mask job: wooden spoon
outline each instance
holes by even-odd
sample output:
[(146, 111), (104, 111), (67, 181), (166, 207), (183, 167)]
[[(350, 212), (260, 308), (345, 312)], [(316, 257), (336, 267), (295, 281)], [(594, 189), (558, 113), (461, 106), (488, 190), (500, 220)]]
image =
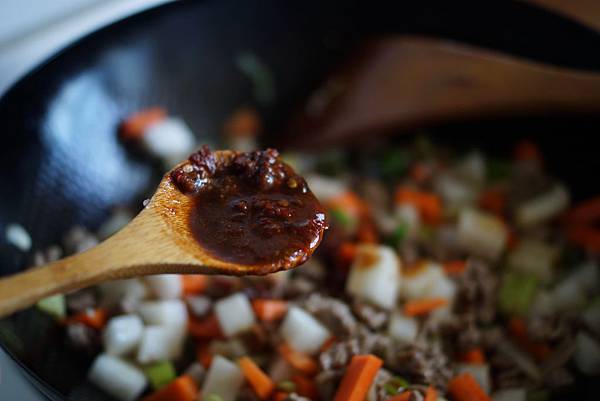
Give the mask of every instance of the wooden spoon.
[[(167, 273), (187, 273), (241, 275), (265, 274), (293, 267), (306, 259), (291, 259), (270, 261), (269, 263), (248, 265), (228, 262), (212, 255), (194, 237), (189, 225), (189, 214), (194, 204), (193, 197), (184, 194), (175, 185), (170, 172), (165, 175), (152, 198), (143, 210), (123, 229), (97, 246), (86, 251), (0, 280), (0, 317), (26, 307), (47, 296), (82, 288), (104, 281), (145, 275)], [(307, 246), (308, 255), (313, 252), (322, 237), (323, 229), (314, 243)], [(225, 158), (233, 152), (229, 151), (218, 151), (213, 153), (218, 158)]]
[(495, 116), (561, 113), (600, 113), (600, 74), (572, 70), (530, 61), (507, 55), (446, 40), (404, 36), (395, 36), (369, 41), (356, 52), (315, 91), (303, 109), (295, 115), (283, 136), (281, 145), (307, 148), (369, 138), (376, 134), (418, 128), (437, 123)]

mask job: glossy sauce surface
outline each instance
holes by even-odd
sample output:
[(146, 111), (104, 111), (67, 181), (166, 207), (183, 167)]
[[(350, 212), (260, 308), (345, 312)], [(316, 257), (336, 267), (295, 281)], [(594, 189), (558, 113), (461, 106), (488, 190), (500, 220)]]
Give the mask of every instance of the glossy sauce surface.
[(189, 214), (190, 231), (201, 245), (214, 256), (224, 261), (248, 265), (260, 265), (290, 268), (304, 262), (317, 247), (327, 226), (324, 209), (309, 189), (304, 179), (295, 173), (292, 168), (280, 160), (277, 151), (272, 149), (252, 152), (225, 152), (223, 156), (218, 156), (206, 147), (189, 157), (188, 162), (175, 169), (171, 175), (174, 183), (182, 192), (194, 198), (194, 205)]

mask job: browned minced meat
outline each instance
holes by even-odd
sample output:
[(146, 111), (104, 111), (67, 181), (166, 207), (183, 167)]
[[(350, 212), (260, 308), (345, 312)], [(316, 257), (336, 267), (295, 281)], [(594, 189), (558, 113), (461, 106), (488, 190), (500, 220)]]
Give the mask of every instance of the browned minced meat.
[(316, 293), (310, 295), (302, 304), (303, 308), (323, 323), (338, 339), (344, 339), (349, 337), (356, 333), (358, 324), (347, 304), (340, 300)]
[(389, 318), (389, 312), (378, 307), (365, 302), (359, 300), (355, 300), (352, 305), (352, 309), (356, 316), (364, 323), (370, 328), (375, 330), (382, 328), (384, 324), (386, 324)]
[(343, 369), (337, 370), (324, 370), (315, 376), (315, 383), (321, 400), (332, 400), (343, 376)]
[[(293, 267), (305, 261), (317, 247), (327, 226), (324, 209), (309, 189), (304, 179), (295, 173), (292, 168), (280, 160), (278, 152), (272, 149), (250, 152), (225, 152), (218, 154), (205, 147), (191, 156), (187, 162), (172, 171), (171, 179), (182, 192), (194, 198), (189, 220), (190, 228), (196, 239), (203, 247), (219, 259), (235, 263), (284, 268)], [(271, 272), (272, 268), (266, 268), (264, 273)]]
[(323, 370), (334, 370), (343, 368), (348, 364), (353, 356), (360, 354), (360, 345), (358, 339), (352, 339), (347, 341), (337, 342), (319, 356), (319, 361)]
[(420, 383), (429, 383), (440, 389), (445, 389), (446, 385), (452, 374), (447, 357), (440, 348), (435, 344), (424, 346), (413, 344), (396, 352), (396, 353), (386, 360), (386, 365), (410, 381)]
[(477, 260), (469, 260), (466, 271), (457, 279), (458, 291), (456, 305), (457, 313), (465, 313), (472, 314), (475, 321), (483, 323), (488, 323), (494, 320), (496, 313), (496, 295), (498, 284), (498, 280), (496, 275), (487, 263)]

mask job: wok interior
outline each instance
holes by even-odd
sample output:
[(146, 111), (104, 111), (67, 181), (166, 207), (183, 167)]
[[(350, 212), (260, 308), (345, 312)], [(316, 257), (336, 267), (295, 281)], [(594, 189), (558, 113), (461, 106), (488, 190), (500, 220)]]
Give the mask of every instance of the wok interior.
[[(0, 101), (0, 118), (4, 124), (5, 145), (0, 160), (0, 175), (3, 189), (0, 225), (19, 221), (31, 233), (35, 248), (42, 248), (56, 241), (75, 223), (96, 229), (114, 205), (144, 199), (156, 168), (141, 156), (131, 155), (115, 137), (116, 127), (124, 116), (145, 106), (159, 104), (186, 120), (203, 142), (217, 144), (221, 121), (234, 107), (254, 103), (253, 87), (235, 64), (245, 52), (252, 51), (268, 62), (276, 81), (276, 102), (259, 105), (272, 135), (286, 135), (275, 130), (294, 106), (363, 33), (351, 30), (358, 14), (345, 14), (336, 9), (323, 6), (317, 16), (309, 11), (316, 4), (307, 4), (303, 10), (288, 9), (274, 3), (258, 8), (252, 3), (215, 2), (199, 3), (188, 2), (151, 11), (97, 33), (79, 45), (72, 47), (18, 84)], [(440, 140), (480, 147), (492, 153), (505, 152), (517, 137), (539, 138), (551, 171), (569, 184), (578, 199), (594, 193), (595, 150), (589, 142), (597, 128), (597, 120), (591, 117), (542, 116), (538, 118), (491, 120), (432, 127), (430, 131)], [(1, 322), (3, 346), (28, 368), (61, 393), (70, 393), (74, 400), (104, 400), (107, 396), (86, 385), (73, 389), (73, 385), (82, 381), (92, 357), (66, 352), (64, 340), (51, 320), (35, 310), (27, 310)], [(13, 273), (26, 266), (29, 258), (2, 241), (0, 245), (1, 275)], [(458, 37), (469, 37), (458, 29), (460, 21), (455, 21), (456, 26), (444, 28)], [(49, 397), (59, 397), (50, 388), (34, 380)], [(576, 388), (583, 394), (591, 394), (588, 382)], [(575, 63), (590, 59), (577, 54), (571, 61)], [(570, 26), (575, 37), (582, 32)], [(539, 52), (536, 57), (553, 57)], [(390, 22), (384, 19), (381, 26), (386, 27)]]

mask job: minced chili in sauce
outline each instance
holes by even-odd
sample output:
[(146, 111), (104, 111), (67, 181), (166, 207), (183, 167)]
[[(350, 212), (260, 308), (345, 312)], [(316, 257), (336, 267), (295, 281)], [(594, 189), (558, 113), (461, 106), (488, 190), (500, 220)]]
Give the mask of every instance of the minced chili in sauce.
[(189, 162), (180, 166), (171, 173), (171, 178), (180, 191), (194, 198), (194, 204), (189, 217), (190, 228), (196, 240), (210, 253), (224, 261), (248, 265), (269, 264), (284, 268), (290, 268), (304, 262), (317, 247), (327, 226), (324, 209), (309, 189), (304, 179), (295, 173), (292, 168), (279, 159), (279, 153), (273, 149), (250, 152), (226, 152), (224, 157), (218, 156), (205, 146), (189, 157)]

